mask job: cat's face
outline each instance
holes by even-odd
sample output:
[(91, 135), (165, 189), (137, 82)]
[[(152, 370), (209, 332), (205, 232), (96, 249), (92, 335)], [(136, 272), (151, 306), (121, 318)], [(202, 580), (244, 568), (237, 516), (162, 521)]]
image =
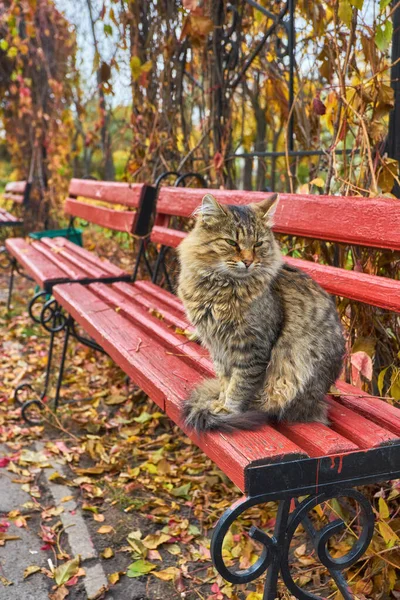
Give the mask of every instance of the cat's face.
[(277, 199), (276, 195), (256, 205), (240, 206), (233, 206), (221, 205), (208, 193), (203, 200), (202, 206), (196, 211), (198, 216), (196, 226), (189, 237), (191, 242), (191, 256), (197, 261), (219, 273), (240, 279), (247, 278), (256, 274), (262, 274), (263, 269), (269, 269), (272, 261), (276, 255), (276, 246), (271, 229), (271, 219)]

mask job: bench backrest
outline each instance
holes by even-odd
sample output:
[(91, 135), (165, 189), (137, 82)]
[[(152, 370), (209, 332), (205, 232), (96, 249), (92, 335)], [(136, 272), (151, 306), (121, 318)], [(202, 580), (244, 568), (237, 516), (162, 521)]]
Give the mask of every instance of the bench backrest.
[[(156, 194), (155, 188), (145, 184), (138, 184), (89, 180), (72, 179), (69, 188), (69, 194), (64, 206), (64, 212), (72, 217), (77, 217), (106, 228), (142, 236), (148, 234), (151, 215), (153, 210)], [(94, 200), (102, 203), (106, 206), (101, 206), (85, 201), (85, 199)], [(128, 208), (128, 210), (118, 210), (116, 205)]]
[(15, 182), (10, 182), (6, 184), (5, 192), (3, 195), (3, 197), (14, 202), (18, 204), (26, 204), (29, 200), (29, 195), (31, 184), (26, 181), (17, 181)]
[[(348, 244), (394, 250), (400, 250), (400, 203), (398, 199), (327, 196), (317, 196), (297, 194), (280, 194), (280, 201), (274, 217), (274, 232)], [(307, 272), (330, 293), (395, 311), (400, 312), (400, 281), (315, 263), (310, 261), (285, 257), (288, 263)], [(160, 190), (157, 205), (157, 219), (151, 235), (151, 240), (156, 243), (171, 247), (177, 247), (186, 234), (168, 227), (171, 216), (189, 217), (200, 203), (205, 193), (211, 192), (221, 204), (238, 204), (243, 205), (260, 201), (267, 197), (269, 193), (234, 190), (212, 190), (184, 188), (164, 188)]]

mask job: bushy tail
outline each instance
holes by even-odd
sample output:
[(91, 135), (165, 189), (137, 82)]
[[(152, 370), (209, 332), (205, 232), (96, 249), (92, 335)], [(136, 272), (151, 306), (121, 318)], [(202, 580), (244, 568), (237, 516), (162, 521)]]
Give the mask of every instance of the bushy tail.
[(183, 415), (186, 425), (194, 430), (198, 433), (215, 430), (226, 432), (231, 432), (235, 430), (254, 430), (259, 428), (268, 421), (268, 416), (266, 412), (258, 410), (251, 410), (241, 413), (232, 413), (216, 412), (215, 407), (217, 403), (220, 391), (219, 381), (216, 379), (204, 380), (198, 387), (196, 387), (193, 391), (190, 397), (186, 402), (183, 411)]

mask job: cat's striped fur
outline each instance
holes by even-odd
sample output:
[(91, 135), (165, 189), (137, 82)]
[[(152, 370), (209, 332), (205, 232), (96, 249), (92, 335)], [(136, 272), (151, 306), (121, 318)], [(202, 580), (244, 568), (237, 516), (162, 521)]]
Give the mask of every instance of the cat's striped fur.
[(200, 431), (213, 429), (228, 430), (239, 428), (253, 428), (268, 420), (309, 421), (327, 422), (327, 410), (324, 396), (340, 374), (344, 352), (344, 338), (333, 300), (316, 282), (301, 272), (284, 264), (279, 248), (271, 230), (271, 220), (277, 201), (275, 196), (257, 204), (245, 206), (222, 206), (208, 193), (197, 213), (196, 225), (179, 247), (181, 268), (178, 292), (191, 322), (196, 328), (199, 337), (213, 358), (217, 379), (205, 381), (193, 391), (184, 408), (186, 424)]

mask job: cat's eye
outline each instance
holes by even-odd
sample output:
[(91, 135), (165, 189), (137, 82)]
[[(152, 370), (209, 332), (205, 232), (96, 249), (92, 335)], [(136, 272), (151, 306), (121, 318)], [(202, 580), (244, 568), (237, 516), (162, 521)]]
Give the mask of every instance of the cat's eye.
[(226, 242), (230, 245), (236, 247), (238, 247), (238, 245), (236, 241), (229, 239), (225, 239)]
[(260, 247), (263, 243), (262, 241), (258, 241), (260, 242), (256, 242), (254, 245), (254, 248)]

